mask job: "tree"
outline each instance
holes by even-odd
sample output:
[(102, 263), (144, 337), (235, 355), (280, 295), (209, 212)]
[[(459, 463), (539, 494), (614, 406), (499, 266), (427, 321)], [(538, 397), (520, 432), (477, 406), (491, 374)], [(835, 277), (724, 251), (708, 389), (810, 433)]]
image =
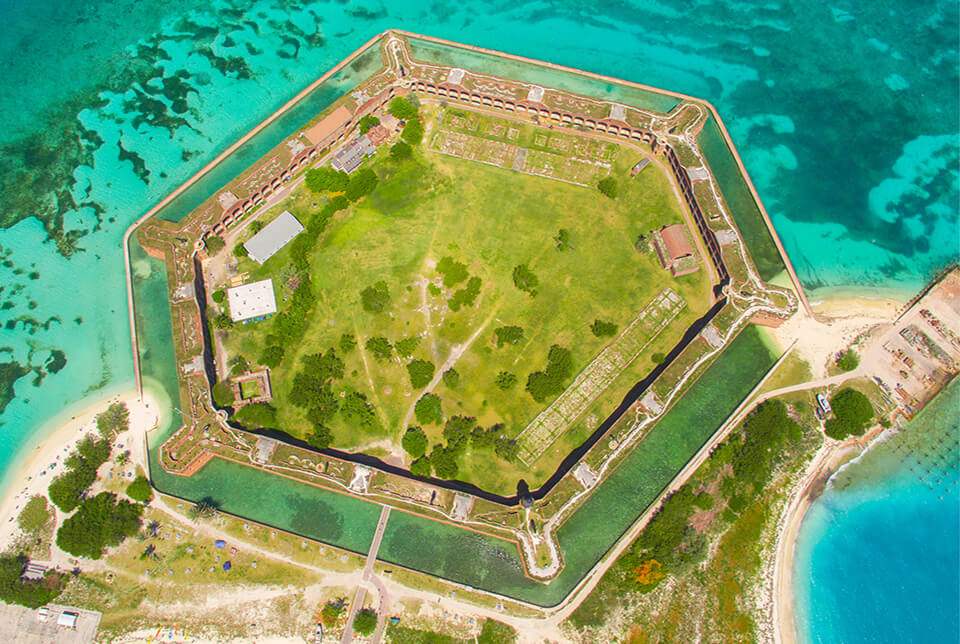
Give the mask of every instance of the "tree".
[(210, 497), (204, 497), (189, 509), (188, 515), (192, 520), (196, 521), (200, 519), (210, 519), (217, 515), (220, 503)]
[(396, 342), (395, 347), (397, 354), (403, 357), (410, 357), (418, 347), (421, 341), (420, 336), (410, 336)]
[(600, 181), (598, 184), (598, 188), (602, 194), (614, 200), (618, 195), (618, 185), (616, 180), (612, 176), (608, 176)]
[(412, 155), (413, 149), (409, 144), (404, 141), (399, 141), (390, 148), (391, 157), (397, 160), (404, 160), (410, 158)]
[(45, 498), (41, 495), (33, 495), (21, 511), (17, 519), (19, 528), (26, 534), (33, 534), (45, 526), (51, 517), (50, 509)]
[(226, 297), (226, 293), (222, 289), (218, 289), (212, 293), (211, 298), (216, 304), (221, 304), (225, 301)]
[(536, 296), (539, 282), (538, 278), (529, 268), (527, 264), (522, 264), (515, 267), (512, 275), (515, 286), (519, 289), (528, 293), (532, 296)]
[(567, 379), (572, 375), (573, 367), (572, 355), (569, 350), (559, 345), (553, 345), (548, 352), (548, 363), (545, 370), (532, 373), (528, 376), (526, 390), (538, 403), (544, 403), (558, 396), (565, 388)]
[(464, 306), (472, 306), (480, 292), (482, 281), (479, 277), (474, 276), (469, 278), (466, 287), (456, 290), (447, 304), (452, 311), (457, 311)]
[(414, 389), (421, 389), (431, 382), (436, 368), (432, 362), (420, 359), (415, 359), (406, 364), (411, 384)]
[(406, 120), (418, 117), (418, 109), (408, 99), (401, 97), (396, 97), (388, 104), (388, 112), (395, 117), (401, 120)]
[(12, 604), (17, 604), (33, 609), (49, 603), (58, 597), (66, 585), (67, 576), (55, 571), (47, 571), (40, 582), (24, 580), (20, 578), (29, 560), (25, 555), (2, 554), (0, 558), (0, 600)]
[(436, 270), (443, 278), (443, 283), (446, 288), (451, 288), (457, 284), (466, 280), (469, 276), (466, 264), (455, 260), (450, 256), (445, 256), (439, 260), (436, 266)]
[(500, 371), (495, 378), (495, 383), (498, 388), (504, 391), (511, 389), (517, 382), (517, 377), (515, 374), (505, 371)]
[(373, 609), (367, 608), (361, 610), (355, 615), (353, 627), (355, 632), (365, 637), (371, 635), (376, 628), (378, 619), (377, 614)]
[(430, 477), (432, 473), (432, 467), (430, 460), (427, 456), (422, 456), (411, 463), (410, 470), (411, 473), (416, 476), (426, 477)]
[(447, 447), (454, 452), (459, 453), (465, 449), (472, 432), (477, 428), (476, 419), (472, 417), (462, 416), (455, 416), (448, 419), (443, 430), (443, 436), (447, 443)]
[(436, 394), (428, 393), (422, 396), (417, 402), (414, 409), (417, 420), (421, 425), (435, 424), (439, 424), (443, 422), (442, 404), (440, 399)]
[(311, 192), (318, 193), (326, 191), (337, 192), (341, 192), (345, 190), (349, 181), (349, 175), (345, 172), (335, 170), (327, 165), (320, 168), (308, 170), (305, 176), (305, 185)]
[(617, 325), (611, 322), (596, 319), (590, 326), (592, 333), (597, 337), (608, 337), (616, 335), (618, 329)]
[(97, 471), (101, 465), (109, 459), (110, 445), (106, 440), (95, 441), (89, 436), (78, 444), (77, 450), (70, 455), (65, 462), (67, 470), (62, 474), (52, 481), (48, 489), (48, 494), (51, 501), (64, 512), (69, 512), (76, 508), (89, 487), (96, 479)]
[(362, 117), (358, 122), (358, 129), (361, 134), (365, 134), (373, 127), (380, 124), (380, 119), (372, 115), (369, 114)]
[(827, 436), (840, 440), (852, 435), (858, 436), (863, 434), (874, 414), (874, 409), (868, 397), (862, 393), (852, 388), (844, 388), (837, 392), (830, 400), (834, 416), (825, 422), (825, 432)]
[(428, 443), (427, 437), (421, 427), (408, 427), (402, 439), (402, 445), (405, 451), (414, 459), (418, 459), (425, 454)]
[(56, 537), (57, 547), (76, 556), (94, 559), (100, 559), (105, 548), (119, 545), (126, 537), (134, 535), (139, 531), (143, 506), (123, 500), (118, 501), (114, 493), (104, 492), (83, 501), (77, 513), (67, 518), (58, 531)]
[(375, 172), (369, 168), (363, 168), (355, 172), (351, 175), (345, 191), (345, 196), (349, 201), (354, 202), (367, 195), (373, 192), (378, 183), (378, 178)]
[(524, 329), (519, 326), (502, 326), (504, 327), (499, 327), (494, 331), (497, 348), (499, 348), (506, 344), (515, 345), (523, 339), (524, 333)]
[(262, 221), (258, 219), (251, 222), (248, 228), (250, 232), (255, 235), (263, 229), (264, 225)]
[(153, 497), (153, 492), (148, 480), (144, 475), (138, 475), (135, 480), (128, 485), (126, 491), (126, 495), (133, 500), (145, 504), (149, 503)]
[(277, 423), (277, 411), (274, 407), (267, 403), (255, 403), (241, 407), (235, 414), (234, 417), (238, 422), (247, 427), (270, 428), (275, 428)]
[(307, 436), (307, 442), (312, 446), (319, 449), (326, 449), (332, 444), (333, 438), (331, 430), (324, 425), (316, 425), (313, 432)]
[(341, 414), (346, 422), (353, 424), (363, 429), (374, 430), (381, 428), (375, 412), (375, 406), (371, 403), (367, 402), (366, 396), (356, 391), (347, 393), (340, 408)]
[(456, 457), (456, 451), (446, 447), (442, 447), (438, 445), (434, 447), (429, 458), (432, 466), (438, 477), (444, 479), (452, 479), (457, 476), (459, 469)]
[(229, 314), (225, 312), (222, 312), (213, 318), (213, 324), (215, 328), (223, 330), (231, 328), (233, 324), (231, 318)]
[(125, 403), (121, 402), (117, 402), (112, 404), (103, 412), (96, 416), (96, 420), (99, 433), (106, 439), (111, 440), (117, 435), (129, 429), (129, 411)]
[(276, 368), (282, 361), (285, 351), (283, 347), (278, 345), (272, 345), (264, 348), (260, 358), (260, 363), (272, 369)]
[(385, 281), (380, 281), (364, 289), (361, 293), (361, 301), (363, 309), (368, 312), (374, 314), (382, 312), (389, 305), (391, 301), (387, 285)]
[(239, 243), (234, 246), (232, 253), (238, 258), (244, 258), (248, 256), (248, 252), (246, 248), (242, 243)]
[(351, 333), (345, 333), (341, 335), (339, 342), (339, 346), (344, 354), (347, 354), (354, 350), (357, 344), (355, 336)]
[(220, 236), (210, 236), (204, 239), (208, 255), (212, 256), (216, 254), (225, 247), (225, 241)]
[(455, 369), (451, 368), (444, 372), (442, 378), (444, 384), (450, 389), (455, 389), (458, 387), (460, 378), (459, 374)]
[(393, 350), (392, 346), (386, 338), (381, 336), (369, 338), (365, 346), (367, 350), (371, 352), (377, 360), (381, 361), (390, 359), (392, 355)]
[(841, 354), (837, 360), (836, 363), (841, 370), (845, 372), (853, 371), (859, 364), (859, 355), (852, 349), (848, 349)]
[(415, 118), (407, 121), (401, 133), (401, 136), (404, 141), (411, 145), (418, 145), (422, 141), (424, 134), (424, 125), (419, 119)]

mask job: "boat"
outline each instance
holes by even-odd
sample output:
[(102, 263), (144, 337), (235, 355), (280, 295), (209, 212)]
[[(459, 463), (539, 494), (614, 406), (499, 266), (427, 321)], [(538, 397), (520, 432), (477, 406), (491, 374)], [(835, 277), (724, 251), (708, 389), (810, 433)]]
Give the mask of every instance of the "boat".
[(816, 396), (817, 403), (824, 413), (828, 415), (832, 413), (832, 410), (827, 400), (823, 394), (819, 393)]

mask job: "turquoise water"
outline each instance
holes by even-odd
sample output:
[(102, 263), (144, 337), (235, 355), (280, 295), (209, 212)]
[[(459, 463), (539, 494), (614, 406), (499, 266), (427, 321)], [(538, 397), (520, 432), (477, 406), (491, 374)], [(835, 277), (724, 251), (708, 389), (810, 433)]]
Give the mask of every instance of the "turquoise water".
[[(0, 0), (0, 82), (6, 90), (0, 96), (0, 254), (0, 471), (7, 473), (18, 453), (30, 448), (43, 424), (75, 402), (132, 386), (120, 240), (127, 226), (243, 134), (377, 32), (395, 26), (705, 97), (718, 107), (805, 286), (868, 293), (882, 288), (911, 292), (958, 253), (958, 8), (956, 2), (881, 0), (874, 2), (705, 2), (689, 6), (654, 2), (607, 4), (512, 2), (443, 4), (416, 0), (400, 4), (363, 0), (324, 4), (261, 0), (143, 3), (96, 0), (80, 5), (57, 0), (41, 4)], [(891, 601), (909, 604), (910, 595), (891, 592)]]
[(957, 574), (960, 569), (960, 481), (958, 477), (960, 422), (960, 380), (955, 382), (899, 434), (892, 436), (836, 475), (822, 497), (811, 506), (798, 538), (794, 571), (797, 617), (801, 641), (822, 643), (893, 642), (955, 642), (960, 640), (960, 581)]

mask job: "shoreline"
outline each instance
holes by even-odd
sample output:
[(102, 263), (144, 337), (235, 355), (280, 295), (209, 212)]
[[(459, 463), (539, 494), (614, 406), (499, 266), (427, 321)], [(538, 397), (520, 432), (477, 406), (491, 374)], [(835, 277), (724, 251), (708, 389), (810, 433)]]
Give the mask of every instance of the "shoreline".
[(155, 426), (160, 410), (153, 396), (147, 391), (141, 399), (136, 390), (127, 389), (121, 392), (80, 401), (56, 418), (46, 423), (41, 431), (36, 432), (39, 440), (27, 443), (17, 455), (15, 462), (19, 464), (14, 475), (5, 477), (4, 486), (0, 491), (0, 524), (6, 528), (0, 534), (0, 553), (8, 548), (19, 532), (15, 522), (24, 504), (34, 495), (46, 496), (49, 483), (65, 470), (64, 465), (67, 456), (84, 436), (91, 434), (98, 436), (95, 417), (113, 403), (122, 402), (126, 404), (130, 413), (130, 429), (120, 436), (119, 442), (131, 453), (131, 462), (136, 465), (142, 465), (144, 457), (140, 432), (145, 432)]
[(793, 567), (799, 533), (809, 508), (818, 499), (833, 476), (852, 460), (868, 451), (885, 429), (876, 425), (864, 435), (844, 442), (833, 441), (820, 447), (807, 467), (802, 478), (790, 492), (788, 504), (778, 529), (774, 564), (773, 593), (773, 631), (775, 644), (798, 644), (795, 604), (795, 595), (793, 591)]

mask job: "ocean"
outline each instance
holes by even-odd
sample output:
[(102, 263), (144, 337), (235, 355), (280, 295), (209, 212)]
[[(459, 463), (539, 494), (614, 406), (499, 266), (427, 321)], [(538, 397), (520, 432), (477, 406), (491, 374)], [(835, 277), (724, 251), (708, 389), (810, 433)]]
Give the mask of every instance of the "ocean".
[[(15, 462), (57, 418), (85, 400), (132, 387), (133, 379), (120, 242), (129, 224), (313, 80), (381, 30), (399, 28), (589, 70), (709, 99), (720, 111), (811, 298), (833, 294), (893, 294), (904, 299), (958, 254), (958, 8), (956, 2), (707, 2), (477, 2), (350, 0), (310, 4), (294, 0), (141, 2), (94, 0), (81, 4), (52, 0), (41, 5), (0, 0), (0, 84), (0, 246), (0, 472), (9, 476)], [(911, 602), (913, 597), (890, 587), (885, 602)]]

